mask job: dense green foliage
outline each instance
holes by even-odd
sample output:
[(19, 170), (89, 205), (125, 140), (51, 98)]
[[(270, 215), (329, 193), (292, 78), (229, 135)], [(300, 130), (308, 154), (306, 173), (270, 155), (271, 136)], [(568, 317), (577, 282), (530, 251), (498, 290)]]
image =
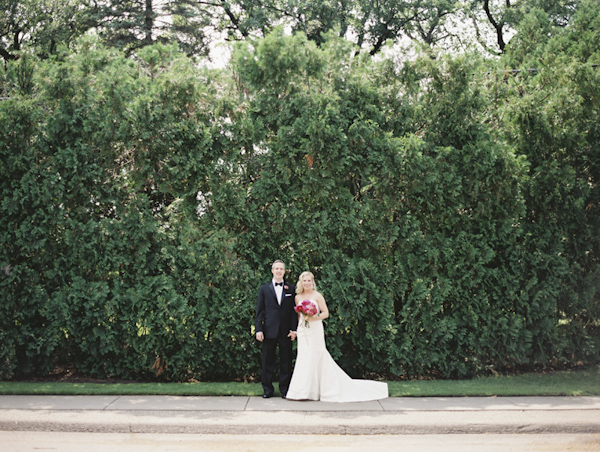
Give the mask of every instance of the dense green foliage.
[(594, 1), (584, 1), (567, 27), (557, 26), (545, 10), (532, 8), (520, 21), (520, 29), (502, 60), (491, 61), (474, 54), (402, 61), (356, 54), (354, 45), (330, 32), (318, 45), (300, 32), (287, 37), (279, 28), (264, 38), (239, 43), (230, 68), (219, 70), (198, 69), (177, 47), (159, 44), (143, 47), (129, 56), (89, 38), (79, 39), (75, 48), (44, 60), (28, 54), (8, 63), (1, 81), (6, 98), (0, 102), (0, 378), (42, 375), (58, 365), (74, 365), (78, 371), (101, 377), (224, 380), (253, 378), (259, 371), (259, 347), (252, 330), (257, 287), (270, 278), (270, 264), (276, 257), (286, 260), (291, 280), (307, 269), (312, 270), (332, 312), (325, 329), (331, 355), (353, 376), (464, 378), (524, 366), (562, 366), (598, 362), (600, 355), (600, 235), (600, 127), (598, 123), (600, 11)]

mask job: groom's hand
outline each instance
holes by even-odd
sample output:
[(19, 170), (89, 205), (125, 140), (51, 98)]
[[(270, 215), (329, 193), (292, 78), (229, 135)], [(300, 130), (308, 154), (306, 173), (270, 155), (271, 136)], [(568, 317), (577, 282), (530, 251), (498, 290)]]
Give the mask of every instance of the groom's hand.
[(261, 342), (264, 340), (264, 336), (263, 332), (257, 332), (256, 335), (256, 339)]
[(298, 334), (294, 331), (290, 330), (290, 334), (289, 332), (288, 337), (290, 337), (293, 342), (296, 339), (297, 335)]

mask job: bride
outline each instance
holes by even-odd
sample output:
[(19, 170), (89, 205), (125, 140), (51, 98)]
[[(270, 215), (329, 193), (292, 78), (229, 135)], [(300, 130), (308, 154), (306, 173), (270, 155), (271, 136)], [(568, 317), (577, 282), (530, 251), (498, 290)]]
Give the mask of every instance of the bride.
[(311, 306), (316, 313), (312, 315), (299, 313), (299, 322), (297, 330), (297, 357), (291, 381), (286, 398), (292, 400), (318, 400), (330, 402), (355, 402), (382, 399), (388, 397), (388, 388), (386, 383), (366, 380), (353, 380), (336, 364), (326, 348), (322, 321), (330, 316), (324, 297), (316, 289), (313, 273), (306, 271), (301, 274), (297, 285), (295, 301), (297, 307), (302, 304)]

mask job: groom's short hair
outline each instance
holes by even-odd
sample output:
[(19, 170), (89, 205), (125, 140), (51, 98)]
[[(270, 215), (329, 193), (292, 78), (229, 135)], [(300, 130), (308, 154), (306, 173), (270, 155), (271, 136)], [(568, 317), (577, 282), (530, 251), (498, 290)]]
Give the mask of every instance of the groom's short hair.
[(272, 269), (275, 265), (275, 264), (280, 263), (284, 265), (284, 269), (285, 268), (285, 264), (282, 260), (278, 259), (274, 261), (272, 265)]

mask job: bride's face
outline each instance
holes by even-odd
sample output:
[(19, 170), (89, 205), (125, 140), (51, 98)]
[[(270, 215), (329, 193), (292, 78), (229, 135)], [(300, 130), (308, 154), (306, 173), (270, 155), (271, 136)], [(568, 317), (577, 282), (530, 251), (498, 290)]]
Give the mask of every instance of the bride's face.
[(309, 291), (313, 289), (314, 286), (313, 279), (310, 275), (306, 275), (302, 280), (302, 284), (303, 288), (305, 291)]

